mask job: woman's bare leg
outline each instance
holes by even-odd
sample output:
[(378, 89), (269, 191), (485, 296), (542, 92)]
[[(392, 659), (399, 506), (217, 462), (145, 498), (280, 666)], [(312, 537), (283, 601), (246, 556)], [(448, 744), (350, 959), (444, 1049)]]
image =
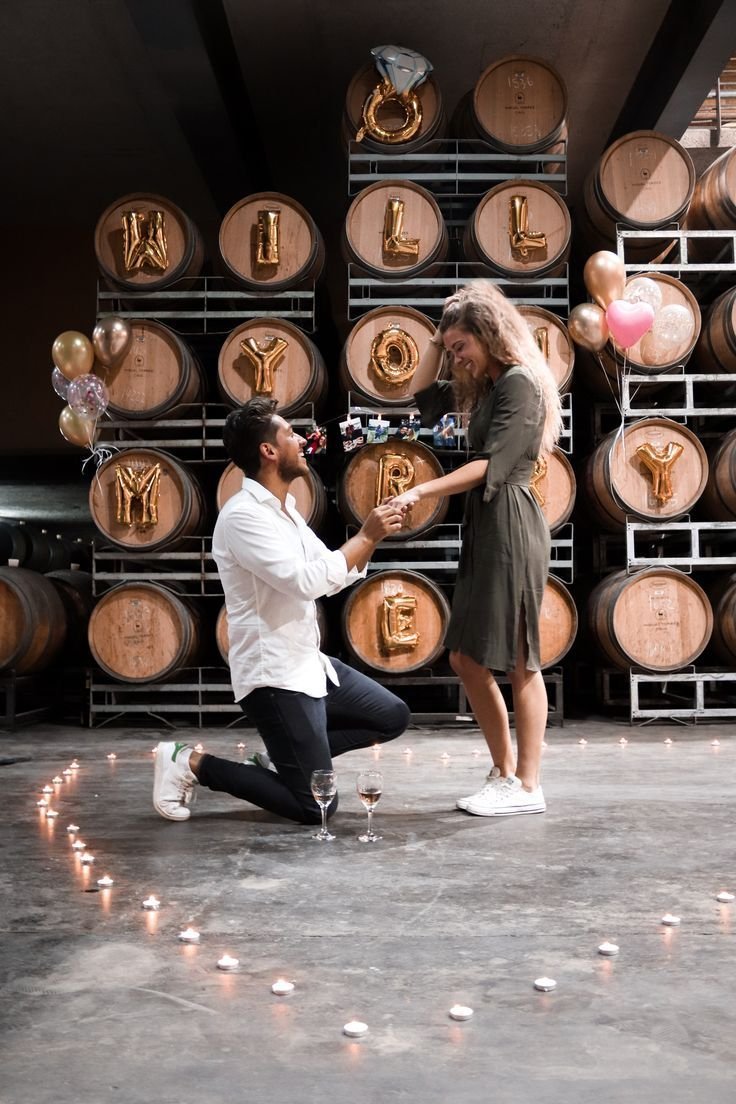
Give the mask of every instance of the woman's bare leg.
[(518, 758), (516, 773), (526, 790), (534, 790), (539, 786), (542, 748), (548, 715), (548, 699), (543, 677), (540, 671), (530, 671), (526, 669), (527, 649), (525, 617), (522, 611), (518, 657), (515, 669), (508, 673), (512, 689)]
[(498, 767), (503, 777), (514, 776), (516, 765), (510, 735), (508, 711), (499, 687), (490, 670), (460, 652), (450, 652), (451, 666), (462, 682), (477, 722), (486, 740), (494, 765)]

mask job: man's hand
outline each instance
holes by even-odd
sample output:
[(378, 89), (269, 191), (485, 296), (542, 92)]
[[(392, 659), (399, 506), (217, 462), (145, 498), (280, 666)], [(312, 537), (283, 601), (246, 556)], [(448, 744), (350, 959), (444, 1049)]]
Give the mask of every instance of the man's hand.
[(361, 527), (360, 533), (374, 544), (378, 543), (387, 536), (398, 533), (402, 526), (404, 512), (402, 508), (396, 505), (396, 500), (374, 507)]

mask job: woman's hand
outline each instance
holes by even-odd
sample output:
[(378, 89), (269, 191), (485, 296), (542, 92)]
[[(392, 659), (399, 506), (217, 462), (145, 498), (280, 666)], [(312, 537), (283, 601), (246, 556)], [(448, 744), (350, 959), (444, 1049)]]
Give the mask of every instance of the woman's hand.
[(391, 505), (399, 509), (405, 514), (410, 508), (418, 503), (421, 499), (420, 487), (414, 487), (389, 500)]

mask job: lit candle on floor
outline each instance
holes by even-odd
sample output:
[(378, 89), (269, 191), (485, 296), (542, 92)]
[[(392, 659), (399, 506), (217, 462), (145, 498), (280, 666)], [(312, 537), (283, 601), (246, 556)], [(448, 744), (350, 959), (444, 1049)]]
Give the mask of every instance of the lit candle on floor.
[(74, 771), (78, 770), (80, 766), (79, 762), (75, 759), (69, 764), (69, 769), (73, 771)]
[(446, 761), (450, 759), (450, 757), (449, 753), (445, 752), (444, 752), (440, 754), (440, 759)]
[(731, 903), (735, 900), (735, 895), (725, 890), (721, 890), (716, 896), (716, 900), (720, 903), (725, 904)]
[(627, 738), (623, 737), (622, 736), (618, 743), (622, 746), (627, 746), (628, 742)]
[(239, 965), (239, 959), (226, 954), (217, 961), (217, 968), (223, 971), (236, 971)]
[(663, 742), (665, 746), (671, 746), (673, 742), (668, 736)]
[(62, 775), (66, 777), (70, 776), (74, 773), (71, 769), (67, 767), (62, 771)]
[(287, 995), (293, 992), (295, 987), (293, 983), (281, 978), (272, 984), (271, 989), (272, 993), (276, 995)]
[(57, 775), (53, 777), (52, 782), (55, 785), (59, 785), (63, 783), (63, 779), (61, 775)]
[(194, 751), (200, 754), (204, 752), (204, 747), (201, 743), (197, 743), (194, 747)]
[(36, 803), (37, 807), (44, 810), (48, 807), (49, 803), (48, 798), (42, 796)]
[(470, 1019), (473, 1015), (473, 1009), (469, 1007), (456, 1004), (449, 1009), (449, 1015), (453, 1020), (460, 1021), (464, 1021)]
[(350, 1021), (343, 1026), (343, 1033), (347, 1036), (353, 1038), (359, 1038), (365, 1036), (368, 1032), (368, 1025), (359, 1021)]
[(587, 746), (588, 741), (584, 738), (583, 738), (578, 741), (578, 742), (580, 746)]
[(81, 863), (84, 865), (90, 865), (94, 863), (95, 859), (94, 855), (88, 852), (83, 852), (81, 855)]
[(546, 992), (552, 991), (556, 988), (557, 984), (555, 980), (548, 977), (539, 977), (534, 982), (534, 988), (539, 991)]
[(200, 932), (190, 927), (178, 933), (178, 940), (184, 943), (191, 944), (195, 944), (200, 942)]
[(714, 747), (720, 747), (720, 741), (717, 739), (715, 739), (711, 741), (711, 746)]
[(79, 826), (75, 824), (69, 824), (66, 829), (67, 832), (71, 834), (76, 834), (79, 830)]
[(661, 920), (661, 924), (670, 927), (679, 926), (681, 922), (681, 918), (672, 914), (668, 913), (663, 916)]
[(476, 758), (480, 756), (481, 754), (481, 750), (476, 748), (477, 749), (473, 749), (471, 754)]
[(42, 788), (41, 793), (44, 794), (52, 794), (54, 791), (53, 786), (47, 784)]
[(239, 751), (245, 750), (246, 746), (244, 742), (240, 741), (242, 742), (238, 742), (236, 746), (237, 750), (241, 750)]
[(605, 957), (612, 957), (618, 955), (619, 951), (619, 946), (611, 942), (606, 941), (598, 946), (598, 953)]
[(160, 901), (153, 895), (151, 895), (143, 900), (141, 904), (142, 909), (149, 911), (158, 911), (160, 908)]
[(407, 756), (409, 756), (413, 754), (412, 748), (408, 747), (403, 749), (403, 754)]
[(103, 889), (110, 888), (114, 884), (114, 880), (108, 875), (106, 874), (96, 881), (98, 886)]
[(116, 754), (113, 752), (107, 754), (106, 758), (111, 761), (115, 761), (117, 758)]
[(86, 850), (86, 843), (80, 840), (77, 840), (72, 843), (72, 849), (77, 852), (82, 852)]
[(47, 808), (45, 814), (47, 819), (53, 819), (59, 816), (58, 811), (51, 808)]

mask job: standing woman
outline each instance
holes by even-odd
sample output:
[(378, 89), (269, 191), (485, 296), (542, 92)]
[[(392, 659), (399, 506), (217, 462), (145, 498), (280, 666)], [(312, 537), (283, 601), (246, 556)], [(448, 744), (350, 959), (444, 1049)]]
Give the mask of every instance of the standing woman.
[[(422, 499), (467, 491), (464, 537), (446, 641), (453, 669), (461, 679), (476, 718), (488, 744), (492, 762), (486, 782), (478, 792), (457, 802), (458, 807), (480, 817), (544, 812), (546, 807), (539, 776), (542, 746), (548, 711), (546, 690), (540, 669), (539, 614), (549, 566), (550, 539), (547, 522), (529, 486), (537, 457), (550, 453), (561, 432), (561, 404), (555, 381), (521, 314), (492, 283), (478, 280), (447, 299), (438, 328), (414, 375), (413, 391), (424, 425), (437, 423), (443, 414), (458, 410), (470, 411), (468, 438), (472, 459), (457, 470), (404, 492), (393, 501), (407, 509)], [(493, 671), (507, 672), (512, 688), (518, 756), (512, 748), (508, 712)], [(449, 358), (452, 380), (437, 380), (444, 357)]]

